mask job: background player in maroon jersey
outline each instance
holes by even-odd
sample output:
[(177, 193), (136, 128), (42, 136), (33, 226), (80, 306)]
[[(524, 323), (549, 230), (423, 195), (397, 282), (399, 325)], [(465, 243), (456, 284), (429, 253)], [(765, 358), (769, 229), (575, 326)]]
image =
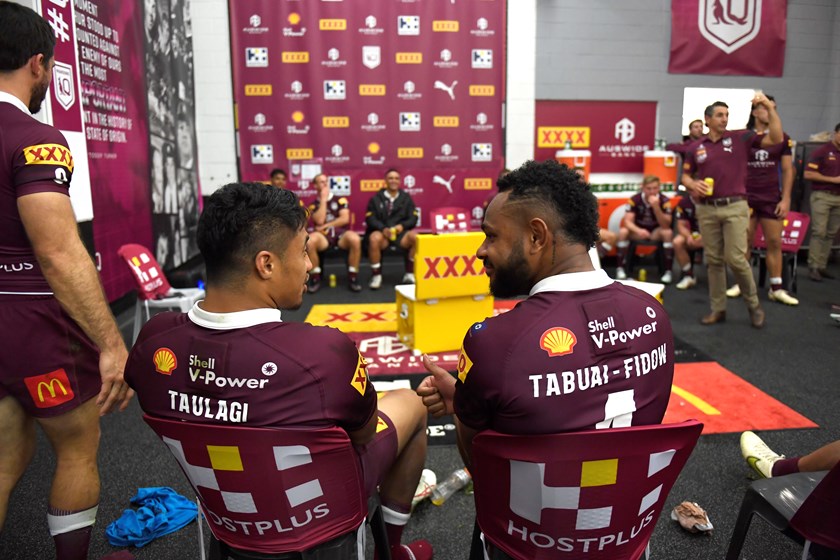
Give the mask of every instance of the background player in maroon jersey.
[(660, 179), (652, 174), (643, 178), (640, 192), (631, 197), (627, 204), (626, 213), (618, 235), (618, 265), (616, 271), (616, 278), (622, 280), (628, 278), (625, 271), (629, 241), (652, 241), (661, 242), (664, 252), (664, 271), (661, 281), (666, 284), (672, 282), (673, 246), (672, 242), (673, 234), (671, 227), (672, 217), (669, 198), (661, 193)]
[(310, 235), (308, 250), (313, 266), (308, 287), (310, 293), (316, 293), (321, 287), (321, 273), (319, 253), (325, 251), (332, 246), (348, 251), (347, 263), (348, 271), (348, 284), (351, 291), (358, 292), (362, 289), (358, 281), (358, 272), (361, 256), (361, 238), (356, 232), (349, 229), (351, 219), (348, 199), (336, 196), (330, 190), (328, 178), (325, 174), (321, 173), (312, 178), (317, 192), (316, 199), (309, 208), (314, 228)]
[(481, 430), (491, 429), (510, 434), (539, 434), (660, 423), (669, 399), (674, 366), (672, 329), (664, 308), (652, 297), (610, 279), (603, 270), (595, 270), (587, 252), (598, 240), (598, 211), (595, 197), (577, 174), (553, 161), (529, 162), (499, 181), (500, 192), (489, 206), (482, 227), (487, 236), (477, 252), (490, 279), (491, 292), (498, 297), (530, 295), (509, 312), (473, 325), (464, 338), (457, 380), (426, 358), (424, 364), (431, 373), (416, 390), (433, 415), (456, 412), (459, 449), (469, 466), (472, 437)]
[(833, 279), (835, 276), (826, 269), (833, 241), (840, 228), (840, 122), (835, 127), (831, 140), (814, 151), (810, 156), (804, 172), (805, 179), (812, 181), (812, 191), (810, 199), (811, 213), (811, 234), (808, 259), (809, 275), (811, 280)]
[(49, 500), (48, 523), (59, 560), (86, 558), (92, 526), (95, 522), (100, 486), (96, 459), (100, 434), (98, 417), (117, 407), (124, 410), (132, 394), (123, 381), (123, 369), (127, 355), (125, 345), (106, 301), (95, 266), (80, 239), (68, 192), (74, 162), (61, 132), (34, 119), (29, 113), (38, 113), (51, 82), (55, 36), (49, 24), (33, 11), (14, 3), (0, 1), (0, 227), (0, 336), (5, 344), (0, 356), (0, 529), (5, 521), (10, 494), (35, 452), (35, 421), (42, 427), (55, 452), (57, 461)]
[[(152, 318), (141, 331), (126, 366), (126, 379), (137, 392), (141, 408), (153, 416), (202, 422), (266, 427), (279, 426), (338, 426), (346, 431), (358, 450), (369, 492), (378, 484), (394, 559), (429, 560), (433, 552), (426, 540), (400, 545), (402, 530), (409, 518), (411, 502), (422, 470), (426, 451), (426, 412), (420, 399), (409, 390), (390, 391), (377, 401), (376, 391), (367, 379), (364, 360), (353, 342), (337, 329), (281, 321), (281, 309), (300, 308), (311, 263), (307, 250), (306, 212), (293, 192), (258, 183), (234, 183), (217, 190), (208, 200), (198, 225), (198, 244), (207, 268), (206, 297), (188, 313), (162, 313)], [(171, 359), (163, 375), (156, 356), (164, 354)]]

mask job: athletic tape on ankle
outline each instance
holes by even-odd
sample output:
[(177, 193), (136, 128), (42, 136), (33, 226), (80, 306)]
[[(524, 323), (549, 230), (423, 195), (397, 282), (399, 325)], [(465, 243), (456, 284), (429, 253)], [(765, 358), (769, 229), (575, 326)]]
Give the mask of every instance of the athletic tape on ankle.
[(410, 518), (410, 513), (401, 513), (382, 505), (382, 513), (384, 522), (391, 525), (402, 526), (406, 525)]
[(91, 508), (68, 515), (57, 515), (47, 514), (48, 525), (51, 536), (67, 533), (75, 530), (94, 525), (98, 509), (98, 505)]

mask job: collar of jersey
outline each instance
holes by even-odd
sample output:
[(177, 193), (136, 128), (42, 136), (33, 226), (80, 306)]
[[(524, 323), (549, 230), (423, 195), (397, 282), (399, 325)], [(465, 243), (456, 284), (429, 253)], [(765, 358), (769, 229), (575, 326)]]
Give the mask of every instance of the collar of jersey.
[(216, 330), (227, 330), (243, 328), (274, 322), (281, 322), (281, 311), (277, 309), (261, 308), (229, 313), (214, 313), (203, 310), (200, 306), (203, 300), (196, 302), (188, 314), (191, 321), (199, 326)]
[(13, 95), (3, 91), (0, 91), (0, 102), (4, 102), (12, 104), (18, 108), (26, 114), (32, 116), (28, 109), (26, 105), (20, 99)]
[(531, 296), (543, 292), (561, 291), (563, 292), (591, 290), (604, 287), (613, 283), (615, 281), (609, 277), (603, 269), (598, 270), (574, 273), (567, 273), (546, 277), (533, 286), (529, 294)]

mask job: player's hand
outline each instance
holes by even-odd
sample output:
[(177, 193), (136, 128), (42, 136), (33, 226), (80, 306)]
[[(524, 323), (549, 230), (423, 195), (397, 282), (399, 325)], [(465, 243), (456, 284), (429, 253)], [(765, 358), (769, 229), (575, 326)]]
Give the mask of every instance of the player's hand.
[(390, 240), (391, 236), (391, 232), (392, 228), (387, 227), (382, 230), (382, 232), (383, 236), (387, 239)]
[(428, 356), (424, 354), (422, 360), (424, 366), (431, 375), (424, 379), (418, 387), (416, 392), (431, 415), (435, 418), (454, 413), (453, 401), (454, 397), (456, 380), (451, 374), (431, 361)]
[(103, 416), (113, 410), (114, 406), (118, 406), (120, 411), (124, 411), (135, 392), (124, 382), (124, 369), (129, 355), (121, 342), (116, 349), (101, 350), (99, 364), (102, 385), (96, 402), (100, 409), (100, 416)]
[(775, 214), (777, 218), (782, 219), (786, 217), (789, 210), (790, 204), (790, 200), (785, 199), (783, 198), (776, 206), (775, 210)]
[(648, 204), (652, 207), (656, 207), (660, 205), (660, 199), (658, 195), (652, 195), (647, 198), (647, 200)]
[(768, 108), (772, 108), (772, 103), (767, 97), (761, 90), (756, 90), (751, 104), (756, 105), (761, 104)]

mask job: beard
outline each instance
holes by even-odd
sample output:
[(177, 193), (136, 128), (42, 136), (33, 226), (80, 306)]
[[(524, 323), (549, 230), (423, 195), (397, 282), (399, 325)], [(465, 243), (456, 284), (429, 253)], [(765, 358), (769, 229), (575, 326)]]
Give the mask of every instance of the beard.
[(505, 263), (501, 264), (490, 263), (494, 269), (494, 273), (490, 281), (490, 290), (493, 297), (508, 298), (528, 294), (532, 286), (530, 267), (525, 258), (522, 244), (514, 247)]
[(35, 114), (39, 112), (50, 85), (49, 75), (44, 81), (32, 87), (28, 108), (31, 114)]

